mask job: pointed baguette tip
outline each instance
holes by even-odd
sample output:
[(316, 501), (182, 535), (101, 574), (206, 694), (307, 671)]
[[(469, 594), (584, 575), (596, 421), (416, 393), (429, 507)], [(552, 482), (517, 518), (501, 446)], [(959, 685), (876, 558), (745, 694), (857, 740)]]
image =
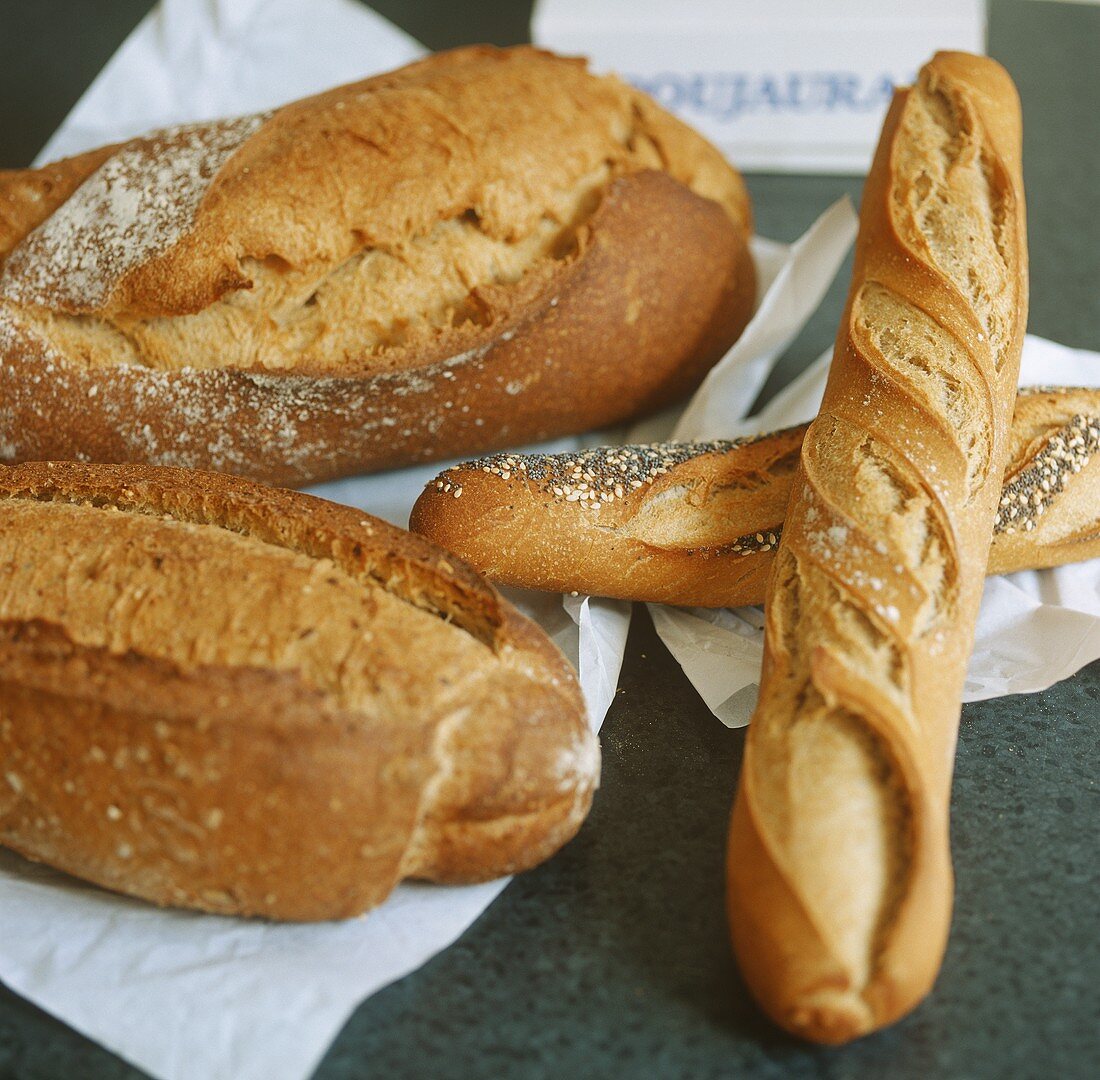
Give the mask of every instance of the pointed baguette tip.
[(853, 990), (830, 987), (811, 991), (791, 1005), (784, 1026), (799, 1037), (827, 1045), (841, 1045), (868, 1034), (879, 1026), (867, 1001)]

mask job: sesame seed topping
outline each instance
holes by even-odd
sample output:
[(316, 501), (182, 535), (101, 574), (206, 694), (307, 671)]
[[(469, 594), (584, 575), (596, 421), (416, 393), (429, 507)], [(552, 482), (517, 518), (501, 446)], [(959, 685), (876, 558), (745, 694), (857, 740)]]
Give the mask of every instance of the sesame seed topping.
[[(628, 496), (685, 462), (712, 453), (722, 454), (769, 436), (758, 436), (740, 439), (702, 442), (662, 443), (602, 447), (556, 455), (533, 454), (529, 455), (499, 454), (460, 464), (457, 469), (476, 469), (510, 482), (514, 474), (537, 485), (545, 493), (590, 511)], [(1040, 517), (1064, 489), (1067, 479), (1085, 468), (1094, 454), (1100, 452), (1100, 418), (1079, 414), (1048, 435), (1031, 461), (1004, 485), (994, 522), (994, 531), (999, 534), (1034, 530)], [(780, 530), (750, 533), (722, 547), (721, 551), (744, 556), (778, 547)], [(463, 488), (444, 479), (445, 474), (428, 485), (459, 498)], [(1058, 388), (1021, 388), (1021, 395), (1060, 392)]]
[[(593, 509), (620, 499), (650, 484), (680, 464), (707, 454), (722, 453), (758, 441), (761, 435), (734, 440), (719, 440), (704, 442), (662, 443), (601, 447), (555, 455), (521, 455), (502, 453), (463, 463), (457, 469), (476, 469), (509, 482), (518, 473), (517, 478), (534, 482), (545, 493), (568, 502), (579, 502), (584, 509)], [(442, 479), (435, 482), (437, 490), (450, 491), (450, 483)]]
[(1028, 465), (1013, 476), (1004, 487), (999, 504), (999, 511), (995, 519), (995, 532), (1002, 533), (1035, 530), (1038, 519), (1063, 490), (1068, 477), (1077, 473), (1089, 463), (1090, 456), (1100, 450), (1100, 419), (1079, 414), (1047, 437)]

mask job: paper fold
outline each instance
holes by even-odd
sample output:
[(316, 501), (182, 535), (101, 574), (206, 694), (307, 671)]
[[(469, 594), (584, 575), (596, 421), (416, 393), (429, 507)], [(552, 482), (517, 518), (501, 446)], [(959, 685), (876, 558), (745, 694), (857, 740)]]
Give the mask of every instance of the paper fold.
[(257, 112), (412, 61), (426, 52), (416, 40), (355, 0), (204, 0), (160, 0), (119, 48), (36, 158), (38, 165), (172, 124)]

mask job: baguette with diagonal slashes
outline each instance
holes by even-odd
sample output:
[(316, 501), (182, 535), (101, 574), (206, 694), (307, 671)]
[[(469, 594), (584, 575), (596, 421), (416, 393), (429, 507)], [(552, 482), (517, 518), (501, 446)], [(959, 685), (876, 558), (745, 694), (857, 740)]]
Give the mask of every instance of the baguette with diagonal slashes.
[(751, 991), (777, 1023), (812, 1040), (838, 1044), (880, 1028), (914, 1008), (930, 989), (940, 967), (950, 923), (953, 884), (948, 831), (949, 792), (962, 689), (1006, 466), (1028, 303), (1019, 99), (1007, 73), (992, 60), (960, 53), (939, 53), (922, 69), (915, 85), (895, 95), (864, 190), (852, 281), (820, 412), (806, 434), (766, 598), (765, 652), (759, 701), (750, 727), (732, 819), (728, 855), (729, 915), (735, 951)]

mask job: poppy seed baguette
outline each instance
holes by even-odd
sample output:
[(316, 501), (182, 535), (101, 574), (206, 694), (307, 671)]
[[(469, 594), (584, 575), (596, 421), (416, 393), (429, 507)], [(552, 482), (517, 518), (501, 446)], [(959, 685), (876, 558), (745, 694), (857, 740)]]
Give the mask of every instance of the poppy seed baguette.
[[(762, 604), (807, 424), (734, 441), (611, 446), (559, 454), (498, 454), (448, 468), (426, 486), (413, 509), (410, 528), (457, 554), (500, 585), (696, 607), (731, 607)], [(989, 574), (1052, 567), (1100, 556), (1100, 390), (1092, 388), (1024, 388), (1018, 393), (1011, 432), (1012, 445), (990, 551)]]
[(147, 467), (52, 463), (0, 469), (0, 844), (109, 888), (168, 905), (286, 920), (342, 919), (374, 907), (406, 876), (451, 882), (484, 880), (527, 868), (549, 856), (577, 831), (598, 780), (599, 753), (572, 670), (550, 641), (469, 568), (437, 547), (353, 509), (219, 475)]

